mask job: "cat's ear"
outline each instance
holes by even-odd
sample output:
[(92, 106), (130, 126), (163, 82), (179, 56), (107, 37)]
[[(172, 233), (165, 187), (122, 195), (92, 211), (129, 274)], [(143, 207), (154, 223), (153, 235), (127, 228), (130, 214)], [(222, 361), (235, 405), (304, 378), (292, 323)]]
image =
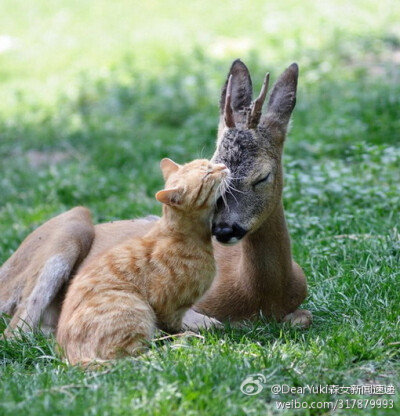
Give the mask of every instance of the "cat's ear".
[(169, 158), (165, 158), (161, 160), (160, 165), (161, 170), (163, 174), (164, 180), (166, 181), (171, 174), (176, 172), (180, 167), (180, 165), (179, 165), (170, 159)]
[(177, 206), (181, 204), (181, 201), (182, 189), (178, 187), (174, 187), (176, 188), (171, 188), (162, 190), (158, 192), (157, 192), (155, 196), (158, 201), (164, 204), (172, 206)]

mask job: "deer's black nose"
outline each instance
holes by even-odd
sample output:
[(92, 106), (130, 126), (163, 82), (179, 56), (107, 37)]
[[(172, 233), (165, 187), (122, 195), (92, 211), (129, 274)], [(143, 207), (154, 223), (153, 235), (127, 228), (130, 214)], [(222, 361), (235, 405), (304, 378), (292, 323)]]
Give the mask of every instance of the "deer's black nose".
[(244, 237), (247, 231), (235, 223), (231, 225), (224, 223), (216, 223), (218, 224), (213, 224), (212, 229), (212, 233), (216, 238), (218, 242), (225, 244), (234, 244)]

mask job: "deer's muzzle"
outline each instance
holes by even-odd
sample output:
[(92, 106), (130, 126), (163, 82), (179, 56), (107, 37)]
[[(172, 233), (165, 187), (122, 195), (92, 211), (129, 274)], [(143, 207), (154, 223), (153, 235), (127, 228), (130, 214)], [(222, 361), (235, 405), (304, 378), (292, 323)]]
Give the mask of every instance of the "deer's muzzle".
[(230, 225), (226, 223), (213, 223), (212, 228), (212, 233), (219, 243), (232, 245), (236, 243), (242, 239), (247, 233), (247, 231), (238, 225), (239, 224), (234, 223)]

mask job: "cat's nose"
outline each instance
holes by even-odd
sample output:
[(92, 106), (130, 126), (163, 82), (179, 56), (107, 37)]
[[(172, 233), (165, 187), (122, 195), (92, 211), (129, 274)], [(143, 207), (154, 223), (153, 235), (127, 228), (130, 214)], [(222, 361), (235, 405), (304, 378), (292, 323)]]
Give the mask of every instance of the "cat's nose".
[(225, 170), (229, 171), (226, 165), (222, 164), (223, 163), (219, 163), (214, 165), (214, 171), (217, 172), (223, 171)]
[(224, 223), (212, 224), (212, 234), (214, 235), (218, 242), (225, 244), (234, 244), (241, 240), (248, 232), (235, 223), (231, 225)]

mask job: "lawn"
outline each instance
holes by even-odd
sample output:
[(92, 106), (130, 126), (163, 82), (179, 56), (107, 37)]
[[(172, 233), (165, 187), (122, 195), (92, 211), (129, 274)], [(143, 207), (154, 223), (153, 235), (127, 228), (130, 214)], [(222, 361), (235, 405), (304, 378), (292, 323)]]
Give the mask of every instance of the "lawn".
[[(266, 70), (271, 72), (272, 82), (294, 60), (300, 67), (298, 98), (284, 156), (285, 176), (284, 202), (296, 261), (303, 266), (309, 280), (309, 295), (303, 307), (313, 311), (314, 323), (308, 330), (294, 329), (282, 324), (257, 321), (237, 330), (231, 327), (154, 342), (149, 354), (134, 360), (123, 360), (100, 372), (87, 372), (66, 365), (56, 356), (54, 340), (38, 334), (11, 341), (0, 338), (0, 415), (209, 415), (330, 414), (323, 401), (337, 404), (336, 415), (398, 415), (400, 410), (400, 234), (400, 7), (396, 0), (316, 1), (225, 1), (179, 2), (155, 0), (146, 2), (118, 1), (2, 0), (0, 12), (0, 265), (8, 258), (28, 233), (51, 217), (79, 204), (90, 207), (97, 222), (161, 213), (153, 194), (163, 185), (158, 163), (165, 155), (179, 162), (212, 155), (216, 136), (219, 92), (233, 58), (241, 57), (250, 68), (257, 91)], [(274, 394), (274, 386), (364, 386), (364, 390), (282, 391)], [(261, 374), (263, 391), (252, 396), (241, 392), (241, 384), (251, 374)], [(284, 402), (311, 408), (278, 410), (279, 403)], [(378, 394), (381, 387), (390, 394)]]

